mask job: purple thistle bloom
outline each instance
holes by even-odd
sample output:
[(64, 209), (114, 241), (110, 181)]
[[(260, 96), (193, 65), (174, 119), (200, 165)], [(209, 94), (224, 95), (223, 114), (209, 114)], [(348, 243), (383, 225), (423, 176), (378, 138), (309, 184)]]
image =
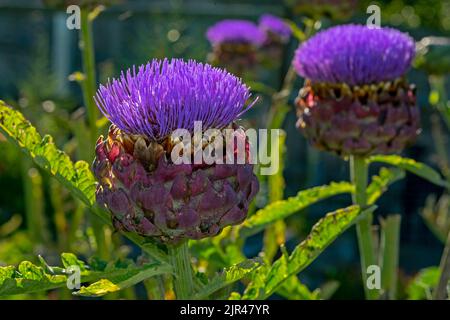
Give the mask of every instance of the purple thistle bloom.
[(405, 74), (410, 65), (415, 53), (415, 41), (406, 34), (391, 28), (371, 28), (361, 25), (344, 25), (331, 28), (317, 34), (299, 47), (296, 52), (294, 60), (294, 66), (298, 74), (314, 82), (343, 83), (350, 85), (358, 85), (369, 84), (392, 80)]
[(202, 121), (202, 129), (214, 128), (221, 129), (228, 125), (250, 108), (253, 104), (245, 106), (246, 102), (251, 96), (249, 89), (241, 80), (224, 70), (190, 60), (186, 62), (180, 59), (162, 60), (155, 60), (139, 67), (137, 73), (135, 67), (129, 69), (118, 78), (99, 88), (95, 100), (102, 113), (114, 124), (123, 131), (129, 134), (145, 135), (150, 139), (159, 141), (170, 135), (174, 130), (181, 128), (193, 131), (194, 127), (194, 121)]
[(278, 36), (285, 41), (287, 41), (291, 35), (291, 30), (284, 20), (276, 16), (269, 14), (265, 14), (260, 17), (259, 21), (259, 25), (262, 30), (266, 32), (270, 32)]
[(264, 32), (259, 29), (257, 25), (252, 22), (244, 20), (234, 20), (231, 19), (227, 20), (223, 20), (210, 27), (207, 31), (206, 36), (210, 43), (213, 45), (225, 43), (246, 43), (251, 44), (255, 46), (259, 46), (263, 44), (266, 38)]

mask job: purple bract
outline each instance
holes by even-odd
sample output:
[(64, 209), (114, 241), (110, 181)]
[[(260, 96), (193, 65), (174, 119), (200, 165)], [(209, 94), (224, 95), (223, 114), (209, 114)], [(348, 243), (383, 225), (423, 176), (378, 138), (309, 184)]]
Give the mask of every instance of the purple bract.
[(263, 31), (259, 29), (257, 25), (252, 22), (244, 20), (234, 20), (230, 19), (228, 20), (223, 20), (210, 27), (207, 31), (206, 36), (210, 43), (214, 45), (218, 44), (227, 43), (242, 43), (251, 44), (257, 46), (261, 46), (264, 42), (266, 37)]
[(275, 34), (284, 40), (288, 40), (291, 34), (291, 30), (284, 20), (276, 16), (269, 14), (265, 14), (260, 17), (259, 21), (259, 25), (262, 30), (266, 32), (270, 32)]
[(350, 85), (358, 85), (369, 84), (392, 80), (405, 74), (409, 68), (415, 52), (415, 41), (406, 34), (392, 28), (371, 28), (361, 25), (344, 25), (331, 28), (315, 35), (297, 49), (294, 60), (294, 67), (300, 75), (314, 82), (343, 83)]
[(170, 135), (175, 129), (182, 128), (192, 131), (194, 127), (194, 121), (202, 121), (202, 129), (215, 128), (220, 129), (227, 126), (253, 105), (245, 106), (251, 95), (247, 86), (242, 83), (240, 79), (221, 69), (193, 61), (186, 62), (180, 59), (166, 60), (155, 60), (139, 67), (137, 73), (135, 67), (129, 69), (118, 78), (100, 87), (95, 98), (97, 105), (104, 115), (114, 124), (123, 131), (129, 134), (137, 134), (144, 135), (150, 139), (159, 141)]

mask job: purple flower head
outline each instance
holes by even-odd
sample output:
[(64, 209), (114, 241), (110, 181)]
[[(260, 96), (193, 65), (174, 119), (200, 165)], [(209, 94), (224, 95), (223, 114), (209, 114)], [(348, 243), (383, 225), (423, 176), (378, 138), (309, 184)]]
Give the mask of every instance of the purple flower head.
[(155, 59), (145, 65), (141, 65), (136, 73), (136, 68), (129, 69), (118, 78), (113, 80), (105, 85), (101, 85), (95, 97), (95, 101), (102, 112), (112, 123), (126, 133), (144, 135), (153, 140), (159, 141), (169, 136), (174, 130), (181, 128), (193, 131), (194, 127), (194, 121), (202, 121), (202, 129), (215, 128), (220, 129), (225, 127), (241, 115), (253, 105), (244, 106), (251, 95), (247, 86), (242, 83), (240, 79), (221, 69), (217, 68), (191, 60), (187, 62), (180, 59), (162, 60)]
[(260, 17), (259, 21), (259, 25), (261, 29), (265, 32), (270, 32), (275, 34), (281, 38), (282, 39), (287, 41), (291, 35), (291, 30), (290, 28), (285, 21), (278, 17), (270, 14), (265, 14)]
[(244, 20), (233, 20), (223, 20), (210, 27), (207, 31), (206, 36), (209, 41), (212, 45), (224, 43), (247, 43), (255, 46), (259, 46), (263, 44), (266, 37), (263, 31), (260, 30), (257, 25), (252, 22)]
[(415, 41), (406, 34), (392, 28), (371, 28), (361, 25), (342, 25), (320, 32), (299, 47), (296, 52), (293, 63), (298, 74), (314, 82), (345, 83), (349, 85), (358, 85), (369, 84), (392, 80), (406, 73), (415, 54)]

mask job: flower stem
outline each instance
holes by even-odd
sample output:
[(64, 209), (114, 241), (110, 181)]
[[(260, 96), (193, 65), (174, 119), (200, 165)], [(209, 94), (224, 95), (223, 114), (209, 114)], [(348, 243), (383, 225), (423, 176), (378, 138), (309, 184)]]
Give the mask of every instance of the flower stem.
[(177, 245), (172, 245), (168, 246), (169, 256), (170, 262), (174, 270), (175, 275), (174, 284), (174, 288), (176, 296), (178, 300), (186, 300), (191, 297), (192, 291), (194, 285), (193, 280), (193, 273), (192, 268), (190, 262), (190, 258), (188, 244), (186, 241), (181, 244)]
[(447, 289), (448, 284), (450, 279), (450, 233), (449, 231), (447, 242), (441, 259), (440, 268), (441, 273), (438, 285), (434, 293), (433, 300), (442, 300), (446, 299)]
[[(371, 213), (370, 213), (360, 219), (356, 225), (361, 264), (361, 269), (364, 289), (366, 298), (370, 300), (377, 299), (379, 293), (377, 290), (369, 289), (367, 285), (367, 267), (376, 264), (376, 259), (372, 234), (372, 222), (373, 218)], [(353, 203), (358, 205), (362, 208), (366, 208), (367, 202), (366, 190), (368, 181), (368, 168), (364, 157), (350, 156), (350, 170), (351, 180), (355, 187), (355, 192), (353, 196)]]

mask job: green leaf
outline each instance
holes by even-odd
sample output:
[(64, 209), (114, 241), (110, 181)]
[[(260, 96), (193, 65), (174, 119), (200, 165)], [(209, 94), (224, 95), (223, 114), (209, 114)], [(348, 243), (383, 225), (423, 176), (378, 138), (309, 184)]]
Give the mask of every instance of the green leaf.
[(158, 275), (169, 273), (172, 271), (170, 265), (162, 265), (155, 263), (157, 264), (148, 264), (141, 267), (128, 267), (126, 273), (110, 277), (106, 279), (101, 279), (86, 287), (81, 287), (79, 291), (73, 293), (75, 295), (96, 297), (128, 288), (151, 277)]
[(198, 292), (194, 295), (193, 299), (198, 300), (205, 299), (215, 292), (243, 278), (257, 268), (262, 263), (258, 260), (251, 259), (224, 269), (222, 272), (213, 278)]
[(301, 191), (295, 196), (285, 200), (277, 201), (256, 212), (256, 213), (244, 222), (239, 228), (239, 234), (243, 237), (247, 237), (256, 233), (264, 229), (268, 225), (278, 220), (287, 218), (289, 216), (319, 201), (332, 196), (345, 193), (350, 193), (354, 191), (353, 185), (348, 182), (333, 182), (329, 185), (325, 185)]
[(411, 282), (406, 289), (408, 299), (413, 300), (426, 300), (424, 299), (432, 300), (432, 291), (437, 287), (440, 275), (440, 271), (439, 267), (432, 266), (434, 267), (429, 267), (422, 270), (417, 274)]
[(86, 266), (84, 262), (78, 259), (75, 254), (69, 253), (62, 253), (61, 256), (62, 263), (65, 268), (67, 268), (75, 266), (79, 267), (81, 271), (85, 271), (86, 270)]
[[(40, 258), (42, 266), (38, 266), (28, 261), (21, 262), (17, 267), (13, 266), (0, 267), (0, 296), (9, 296), (19, 294), (27, 294), (37, 292), (42, 292), (58, 288), (66, 287), (74, 266), (80, 267), (80, 283), (97, 282), (101, 280), (107, 280), (117, 285), (121, 289), (128, 287), (157, 274), (170, 273), (172, 268), (169, 265), (156, 263), (137, 266), (133, 263), (110, 263), (106, 269), (100, 271), (88, 266), (74, 255), (69, 253), (64, 253), (61, 258), (64, 268), (48, 266), (44, 259)], [(98, 291), (97, 295), (101, 295)]]
[(397, 168), (391, 168), (389, 169), (384, 167), (380, 169), (378, 176), (373, 176), (371, 182), (367, 188), (367, 203), (370, 205), (374, 204), (378, 199), (387, 189), (390, 185), (403, 178), (404, 178), (405, 174), (404, 170)]
[(296, 275), (294, 275), (285, 280), (276, 292), (278, 294), (282, 296), (287, 299), (294, 300), (320, 300), (320, 291), (321, 290), (317, 289), (312, 292), (309, 290), (307, 286), (300, 282), (300, 281)]
[(404, 158), (400, 156), (396, 155), (378, 155), (368, 158), (369, 162), (380, 162), (392, 165), (408, 171), (432, 183), (445, 188), (450, 188), (450, 183), (444, 180), (439, 173), (427, 165), (416, 161), (412, 159), (408, 158)]
[[(292, 276), (297, 274), (314, 261), (318, 256), (330, 244), (341, 234), (352, 225), (360, 214), (360, 208), (357, 206), (351, 206), (328, 214), (315, 225), (306, 239), (297, 246), (288, 257), (285, 253), (282, 257), (275, 261), (271, 268), (267, 270), (263, 268), (258, 268), (254, 274), (251, 282), (245, 291), (243, 299), (265, 299), (275, 292), (284, 282)], [(375, 209), (374, 206), (364, 210), (363, 214), (367, 214)]]

